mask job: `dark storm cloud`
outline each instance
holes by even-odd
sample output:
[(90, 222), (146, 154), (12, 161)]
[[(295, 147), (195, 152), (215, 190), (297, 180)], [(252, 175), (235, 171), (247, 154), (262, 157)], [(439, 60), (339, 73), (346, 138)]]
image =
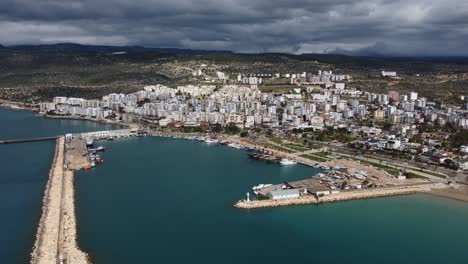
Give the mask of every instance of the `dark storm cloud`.
[(174, 47), (200, 49), (225, 49), (243, 52), (255, 52), (272, 51), (301, 53), (312, 52), (374, 53), (396, 55), (468, 55), (468, 1), (462, 0), (408, 0), (404, 1), (376, 0), (353, 1), (347, 0), (303, 0), (291, 1), (269, 0), (1, 0), (0, 5), (0, 42), (7, 45), (41, 43), (74, 42), (86, 44), (139, 45), (158, 47)]

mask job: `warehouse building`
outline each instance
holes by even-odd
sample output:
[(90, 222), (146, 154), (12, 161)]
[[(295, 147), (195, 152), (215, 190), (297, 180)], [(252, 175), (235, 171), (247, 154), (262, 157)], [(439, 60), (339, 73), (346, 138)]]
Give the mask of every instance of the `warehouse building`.
[(289, 189), (285, 190), (281, 190), (271, 191), (269, 194), (269, 198), (274, 200), (283, 199), (297, 198), (300, 196), (299, 191), (300, 190), (294, 189)]

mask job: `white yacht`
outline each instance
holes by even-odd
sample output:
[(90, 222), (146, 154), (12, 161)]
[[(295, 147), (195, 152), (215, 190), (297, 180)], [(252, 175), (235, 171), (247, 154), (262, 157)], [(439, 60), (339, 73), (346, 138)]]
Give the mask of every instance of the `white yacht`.
[(229, 143), (228, 146), (234, 148), (238, 149), (242, 149), (243, 147), (239, 144), (233, 143)]
[(280, 161), (281, 166), (282, 165), (294, 165), (298, 163), (295, 161), (284, 158)]
[(252, 191), (257, 195), (261, 189), (267, 187), (272, 186), (272, 184), (260, 184), (252, 187)]
[(215, 138), (208, 138), (203, 141), (208, 144), (212, 144), (219, 143), (219, 139)]

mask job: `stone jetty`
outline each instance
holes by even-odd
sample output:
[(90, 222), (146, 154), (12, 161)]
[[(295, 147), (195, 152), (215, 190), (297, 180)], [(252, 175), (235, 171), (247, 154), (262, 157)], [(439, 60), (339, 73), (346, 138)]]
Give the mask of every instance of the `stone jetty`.
[(72, 263), (85, 264), (89, 263), (88, 256), (78, 248), (76, 238), (77, 234), (74, 196), (73, 175), (73, 171), (64, 169), (65, 141), (64, 137), (59, 137), (57, 141), (54, 158), (43, 200), (42, 214), (37, 232), (36, 239), (33, 250), (31, 254), (31, 263), (36, 264), (41, 264), (60, 263), (60, 259), (64, 259), (64, 263)]
[(436, 189), (441, 189), (448, 188), (447, 185), (440, 183), (428, 183), (417, 185), (370, 189), (351, 191), (341, 192), (337, 194), (334, 194), (321, 197), (317, 197), (312, 195), (307, 195), (296, 198), (272, 200), (255, 200), (251, 201), (241, 200), (234, 204), (234, 207), (244, 209), (250, 209), (270, 207), (274, 207), (296, 205), (314, 204), (362, 199), (410, 194), (425, 192), (429, 192)]

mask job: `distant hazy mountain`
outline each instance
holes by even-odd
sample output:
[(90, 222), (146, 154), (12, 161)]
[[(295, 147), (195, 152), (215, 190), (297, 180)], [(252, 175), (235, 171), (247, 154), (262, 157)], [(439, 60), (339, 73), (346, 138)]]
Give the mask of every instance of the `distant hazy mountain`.
[(201, 54), (226, 53), (232, 53), (231, 51), (215, 50), (193, 50), (189, 49), (167, 48), (150, 48), (138, 46), (115, 46), (93, 45), (84, 45), (72, 43), (61, 43), (57, 44), (33, 45), (21, 45), (9, 46), (6, 48), (10, 49), (28, 51), (55, 52), (127, 52), (131, 53), (152, 52), (160, 52), (182, 54), (192, 55)]

